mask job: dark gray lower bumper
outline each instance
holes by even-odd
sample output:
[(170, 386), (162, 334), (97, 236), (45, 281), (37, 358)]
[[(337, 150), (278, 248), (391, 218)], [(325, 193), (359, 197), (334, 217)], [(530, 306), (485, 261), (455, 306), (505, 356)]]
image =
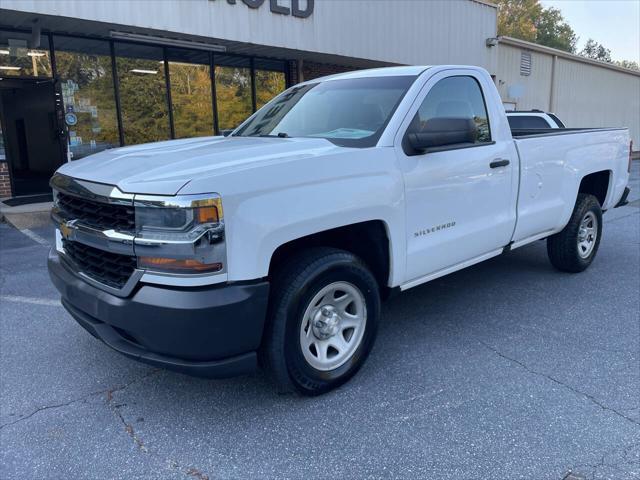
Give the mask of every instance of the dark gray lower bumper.
[(257, 367), (257, 350), (260, 345), (267, 307), (269, 284), (265, 282), (189, 288), (174, 288), (143, 284), (127, 298), (117, 297), (90, 285), (72, 273), (53, 249), (48, 260), (50, 277), (61, 294), (63, 305), (79, 324), (110, 347), (129, 357), (146, 363), (192, 375), (211, 378), (228, 377), (250, 372)]

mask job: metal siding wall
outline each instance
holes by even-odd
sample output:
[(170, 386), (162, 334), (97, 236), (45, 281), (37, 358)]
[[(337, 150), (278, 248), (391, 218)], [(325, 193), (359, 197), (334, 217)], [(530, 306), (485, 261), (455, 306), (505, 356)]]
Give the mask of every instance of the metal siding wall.
[[(532, 64), (530, 76), (520, 76), (520, 66), (522, 49), (500, 44), (498, 48), (498, 88), (503, 101), (516, 102), (518, 110), (538, 109), (548, 111), (551, 87), (552, 56), (531, 51)], [(508, 98), (509, 86), (520, 85), (525, 89), (522, 97), (518, 99)]]
[[(485, 39), (496, 35), (496, 8), (471, 0), (440, 0), (424, 1), (402, 0), (316, 0), (314, 12), (308, 19), (270, 13), (268, 0), (259, 9), (251, 9), (241, 2), (231, 6), (226, 0), (183, 0), (179, 1), (143, 0), (118, 1), (114, 0), (73, 1), (68, 0), (0, 0), (0, 8), (91, 20), (115, 24), (272, 46), (401, 64), (475, 64), (491, 70), (495, 67), (496, 48), (486, 48)], [(290, 5), (290, 0), (279, 0), (279, 5)]]
[(563, 58), (558, 58), (556, 69), (556, 93), (555, 98), (556, 112), (560, 118), (570, 127), (592, 126), (597, 127), (629, 127), (636, 151), (640, 146), (640, 76), (637, 76)]
[[(516, 102), (518, 110), (538, 109), (555, 112), (568, 127), (628, 127), (636, 149), (640, 146), (640, 76), (561, 57), (556, 58), (554, 104), (550, 105), (553, 54), (532, 51), (519, 47), (501, 43), (498, 48), (498, 68), (497, 83), (502, 100), (508, 102), (516, 101), (508, 96), (508, 86), (519, 84), (524, 87), (524, 95)], [(530, 51), (532, 58), (532, 74), (527, 77), (520, 75), (520, 56), (522, 51)]]

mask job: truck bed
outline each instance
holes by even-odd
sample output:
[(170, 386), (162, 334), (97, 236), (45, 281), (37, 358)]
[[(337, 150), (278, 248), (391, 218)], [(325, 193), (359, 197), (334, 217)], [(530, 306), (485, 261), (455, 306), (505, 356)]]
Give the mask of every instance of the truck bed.
[(580, 183), (580, 179), (593, 172), (605, 172), (609, 177), (608, 195), (602, 205), (603, 210), (613, 207), (622, 194), (628, 178), (627, 171), (629, 152), (629, 141), (628, 130), (623, 128), (572, 128), (570, 129), (513, 129), (513, 135), (520, 162), (520, 187), (518, 199), (518, 220), (513, 240), (516, 244), (541, 232), (546, 232), (547, 236), (561, 230), (568, 221), (571, 214)]
[(516, 129), (512, 128), (511, 131), (513, 138), (521, 139), (524, 138), (550, 136), (569, 135), (579, 133), (624, 130), (624, 128), (611, 127), (607, 128), (590, 128), (563, 128), (562, 129), (552, 128), (524, 129)]

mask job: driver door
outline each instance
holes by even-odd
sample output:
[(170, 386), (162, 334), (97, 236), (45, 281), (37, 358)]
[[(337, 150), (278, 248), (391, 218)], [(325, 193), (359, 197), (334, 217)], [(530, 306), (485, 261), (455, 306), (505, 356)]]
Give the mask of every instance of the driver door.
[[(396, 149), (405, 182), (407, 241), (407, 258), (405, 284), (407, 288), (498, 254), (509, 244), (515, 226), (518, 165), (514, 146), (511, 138), (502, 138), (492, 127), (499, 124), (499, 110), (488, 110), (483, 91), (484, 77), (474, 70), (449, 70), (435, 75), (428, 80), (410, 112), (396, 141)], [(407, 133), (419, 133), (429, 119), (472, 118), (476, 128), (475, 141), (458, 144), (443, 145), (416, 152), (407, 148)]]

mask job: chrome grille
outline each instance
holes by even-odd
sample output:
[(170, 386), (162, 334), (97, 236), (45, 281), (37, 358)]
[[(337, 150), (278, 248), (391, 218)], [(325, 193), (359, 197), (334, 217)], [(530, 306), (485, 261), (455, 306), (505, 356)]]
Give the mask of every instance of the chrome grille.
[(136, 259), (132, 256), (117, 254), (95, 248), (76, 242), (70, 241), (63, 239), (62, 243), (65, 254), (79, 267), (84, 274), (96, 281), (113, 288), (120, 289), (126, 284), (136, 267)]
[(57, 205), (64, 217), (71, 220), (76, 219), (82, 223), (103, 230), (107, 230), (111, 229), (122, 232), (133, 232), (135, 229), (135, 211), (133, 206), (105, 203), (58, 192), (57, 197)]

